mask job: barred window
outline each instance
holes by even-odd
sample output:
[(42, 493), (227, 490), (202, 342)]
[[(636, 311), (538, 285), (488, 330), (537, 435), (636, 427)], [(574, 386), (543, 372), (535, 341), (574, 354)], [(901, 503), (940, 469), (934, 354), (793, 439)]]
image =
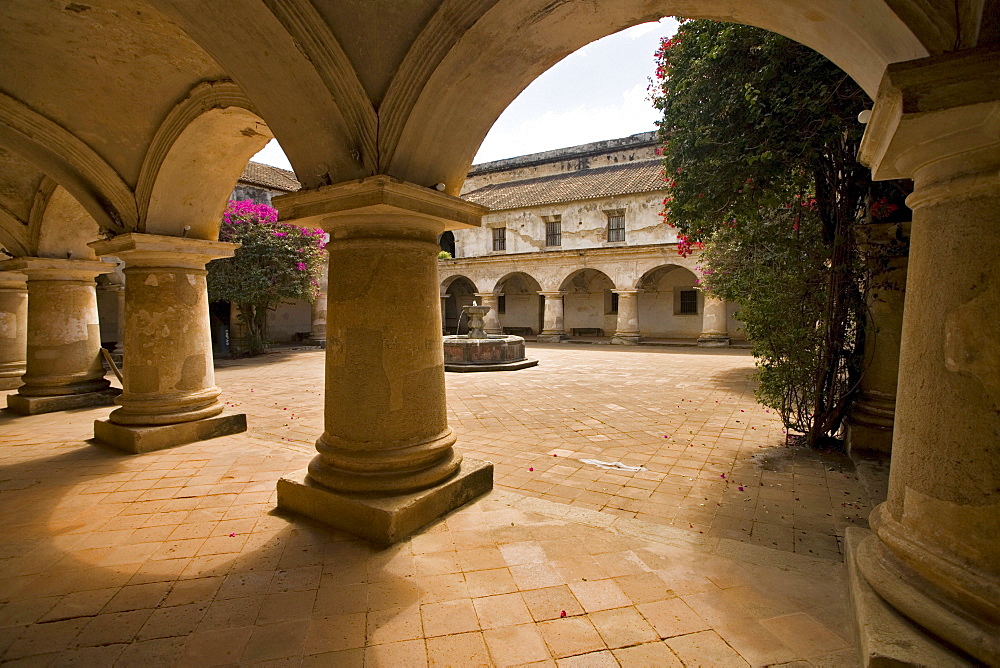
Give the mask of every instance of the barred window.
[(506, 314), (506, 299), (505, 295), (499, 295), (497, 304), (497, 314)]
[(611, 292), (610, 307), (609, 314), (613, 314), (617, 315), (619, 312), (619, 294), (615, 292)]
[(697, 304), (698, 304), (697, 290), (680, 290), (680, 299), (679, 314), (698, 314)]
[(557, 220), (553, 221), (545, 222), (546, 228), (546, 246), (561, 246), (561, 220)]
[(506, 227), (496, 227), (492, 229), (492, 245), (493, 251), (506, 251)]
[(625, 242), (625, 217), (624, 213), (619, 213), (608, 213), (607, 242)]

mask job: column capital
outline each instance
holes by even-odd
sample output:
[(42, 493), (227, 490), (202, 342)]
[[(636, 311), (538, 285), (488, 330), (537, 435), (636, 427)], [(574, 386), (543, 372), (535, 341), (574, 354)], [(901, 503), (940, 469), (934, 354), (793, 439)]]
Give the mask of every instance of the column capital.
[(0, 271), (0, 290), (6, 289), (25, 290), (27, 278), (26, 275), (20, 272), (10, 271)]
[[(235, 243), (136, 233), (127, 233), (108, 239), (88, 243), (100, 257), (111, 256), (120, 258), (129, 266), (159, 266), (195, 268), (203, 268), (209, 261), (232, 256), (240, 245)], [(109, 265), (109, 271), (114, 271), (114, 265)]]
[(881, 180), (914, 177), (918, 171), (934, 162), (950, 163), (949, 158), (960, 158), (956, 165), (942, 165), (948, 172), (957, 167), (964, 171), (978, 171), (988, 163), (997, 161), (1000, 144), (1000, 51), (994, 47), (971, 49), (891, 64), (887, 68), (878, 91), (872, 115), (861, 143), (859, 160), (872, 168), (874, 178)]
[(639, 289), (612, 289), (611, 292), (616, 293), (614, 294), (629, 296), (633, 296), (643, 291)]
[(98, 260), (80, 260), (40, 257), (20, 257), (0, 262), (0, 272), (18, 272), (26, 275), (28, 280), (93, 280), (98, 274), (114, 272), (115, 266)]
[(281, 220), (304, 227), (319, 227), (331, 233), (331, 240), (362, 237), (403, 236), (415, 229), (437, 235), (447, 230), (478, 227), (488, 208), (437, 191), (431, 188), (405, 182), (386, 175), (378, 175), (275, 197), (272, 204), (278, 209)]
[(565, 291), (538, 291), (537, 294), (544, 297), (549, 298), (559, 298), (565, 295)]

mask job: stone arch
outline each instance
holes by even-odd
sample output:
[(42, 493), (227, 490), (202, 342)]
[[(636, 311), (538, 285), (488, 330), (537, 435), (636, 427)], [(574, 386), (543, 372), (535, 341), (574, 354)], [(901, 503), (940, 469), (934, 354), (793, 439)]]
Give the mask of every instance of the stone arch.
[(445, 332), (451, 334), (468, 332), (468, 320), (462, 317), (462, 312), (464, 308), (471, 305), (476, 299), (475, 293), (479, 292), (475, 282), (470, 278), (461, 274), (455, 274), (445, 279), (441, 284), (442, 312), (442, 325)]
[(92, 260), (96, 259), (95, 253), (87, 244), (100, 238), (101, 230), (97, 222), (74, 196), (61, 186), (56, 186), (51, 192), (44, 207), (31, 226), (33, 252), (37, 257), (66, 258)]
[(820, 52), (841, 67), (873, 97), (888, 63), (924, 57), (940, 45), (940, 29), (954, 36), (954, 26), (939, 25), (920, 36), (895, 13), (892, 2), (870, 2), (847, 7), (835, 2), (808, 3), (797, 0), (721, 0), (711, 3), (696, 3), (685, 0), (623, 0), (605, 3), (551, 3), (544, 0), (533, 0), (513, 9), (508, 5), (495, 5), (465, 31), (438, 64), (408, 115), (387, 172), (415, 183), (445, 182), (448, 192), (456, 195), (478, 146), (500, 114), (526, 86), (561, 59), (597, 39), (641, 23), (678, 15), (750, 24), (788, 36)]
[(647, 338), (697, 339), (702, 330), (702, 320), (704, 305), (704, 294), (698, 287), (698, 277), (690, 268), (675, 264), (662, 264), (644, 272), (635, 285), (639, 292), (637, 296), (637, 307), (640, 335)]
[(153, 234), (211, 240), (217, 239), (222, 214), (235, 184), (250, 158), (272, 138), (270, 130), (248, 102), (231, 83), (215, 83), (198, 86), (187, 99), (176, 107), (161, 127), (144, 163), (140, 180), (140, 198), (143, 209), (141, 231)]
[(584, 268), (572, 272), (564, 278), (560, 286), (563, 296), (564, 327), (567, 334), (586, 336), (609, 336), (616, 330), (617, 314), (614, 308), (614, 296), (615, 282), (604, 272), (594, 268)]
[(529, 273), (521, 271), (512, 271), (497, 280), (492, 291), (498, 295), (498, 314), (502, 328), (516, 328), (518, 334), (537, 334), (541, 332), (544, 320), (543, 299), (538, 293), (542, 291), (541, 283)]

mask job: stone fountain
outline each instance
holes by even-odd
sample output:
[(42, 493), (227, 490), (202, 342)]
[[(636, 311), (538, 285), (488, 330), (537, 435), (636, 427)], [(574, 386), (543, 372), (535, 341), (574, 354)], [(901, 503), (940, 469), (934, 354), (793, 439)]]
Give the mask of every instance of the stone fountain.
[(484, 330), (484, 317), (492, 307), (485, 305), (478, 305), (474, 302), (472, 306), (466, 307), (464, 311), (469, 319), (469, 333), (465, 335), (450, 335), (443, 338), (445, 364), (445, 371), (467, 372), (518, 370), (537, 365), (538, 361), (526, 359), (524, 341), (522, 337), (510, 335), (489, 335)]

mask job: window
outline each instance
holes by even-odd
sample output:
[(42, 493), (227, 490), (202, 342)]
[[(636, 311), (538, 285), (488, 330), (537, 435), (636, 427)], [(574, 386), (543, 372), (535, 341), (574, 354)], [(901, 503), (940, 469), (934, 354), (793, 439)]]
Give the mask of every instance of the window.
[(506, 314), (506, 300), (505, 295), (498, 295), (497, 312), (499, 314)]
[(493, 251), (506, 251), (506, 227), (496, 227), (492, 229), (492, 247)]
[(561, 218), (557, 217), (555, 218), (557, 219), (546, 222), (546, 240), (545, 242), (546, 246), (561, 246)]
[(680, 297), (679, 314), (698, 314), (698, 294), (696, 290), (680, 290)]
[(619, 311), (619, 294), (615, 292), (610, 292), (610, 306), (608, 314), (612, 314), (617, 315)]
[(607, 242), (625, 242), (625, 215), (623, 211), (608, 212)]

